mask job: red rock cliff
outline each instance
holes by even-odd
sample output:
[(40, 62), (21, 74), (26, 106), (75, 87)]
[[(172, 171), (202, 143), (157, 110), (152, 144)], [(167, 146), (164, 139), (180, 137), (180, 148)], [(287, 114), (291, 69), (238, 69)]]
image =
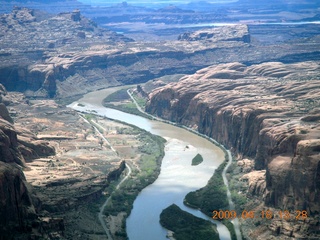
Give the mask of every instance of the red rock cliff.
[[(54, 149), (42, 141), (38, 141), (32, 133), (22, 129), (16, 130), (10, 117), (7, 109), (4, 104), (1, 103), (0, 112), (0, 239), (16, 239), (17, 234), (30, 233), (33, 226), (38, 220), (36, 209), (38, 204), (37, 200), (29, 189), (29, 186), (22, 171), (22, 167), (24, 166), (25, 160), (31, 160), (40, 156), (54, 154)], [(2, 89), (1, 96), (6, 95), (6, 91), (1, 84), (0, 89)]]
[(254, 159), (255, 170), (266, 169), (266, 189), (261, 189), (256, 194), (263, 194), (263, 199), (267, 205), (277, 207), (281, 209), (303, 209), (314, 215), (320, 213), (320, 138), (320, 93), (320, 84), (317, 74), (320, 68), (318, 63), (307, 62), (287, 65), (280, 63), (266, 63), (248, 67), (239, 63), (235, 63), (212, 66), (198, 71), (194, 74), (181, 78), (179, 82), (166, 85), (155, 90), (149, 95), (150, 99), (145, 110), (151, 113), (196, 129), (200, 132), (214, 138), (219, 142), (232, 149), (234, 154)]

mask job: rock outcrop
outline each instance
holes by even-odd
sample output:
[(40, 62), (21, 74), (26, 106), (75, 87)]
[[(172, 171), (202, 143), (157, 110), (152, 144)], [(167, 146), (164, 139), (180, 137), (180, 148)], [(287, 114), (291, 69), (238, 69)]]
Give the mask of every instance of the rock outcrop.
[[(82, 16), (78, 10), (68, 13), (61, 13), (55, 16), (39, 11), (19, 7), (15, 7), (10, 14), (4, 14), (0, 16), (0, 34), (2, 41), (1, 45), (2, 49), (0, 55), (2, 63), (0, 67), (1, 82), (8, 90), (27, 91), (36, 91), (40, 90), (37, 95), (43, 95), (42, 91), (45, 91), (44, 95), (53, 96), (56, 91), (56, 79), (62, 80), (67, 76), (60, 72), (60, 67), (56, 68), (54, 63), (47, 64), (42, 61), (49, 58), (52, 53), (56, 53), (62, 51), (72, 51), (81, 52), (86, 48), (94, 43), (97, 44), (113, 44), (116, 42), (120, 44), (127, 41), (131, 41), (131, 39), (104, 29), (98, 28), (96, 24), (90, 20)], [(36, 62), (39, 63), (34, 66)]]
[(242, 41), (246, 43), (250, 43), (250, 36), (248, 28), (246, 25), (236, 25), (232, 27), (222, 27), (218, 28), (204, 29), (190, 33), (185, 33), (179, 36), (177, 40), (186, 41), (196, 41), (203, 40), (215, 42), (220, 41)]
[(37, 218), (36, 211), (32, 199), (32, 195), (28, 189), (26, 181), (24, 175), (22, 171), (17, 165), (13, 165), (0, 161), (0, 194), (1, 198), (0, 205), (0, 239), (12, 239), (8, 236), (14, 236), (16, 231), (22, 233), (31, 231), (33, 222), (36, 222)]
[(34, 134), (29, 131), (25, 129), (17, 129), (19, 149), (22, 154), (23, 157), (26, 162), (31, 161), (36, 158), (53, 155), (55, 154), (55, 151), (53, 147), (49, 146), (48, 142), (43, 141), (38, 139)]
[[(0, 161), (7, 163), (15, 163), (21, 166), (24, 166), (26, 161), (29, 161), (35, 158), (52, 155), (55, 153), (53, 147), (49, 146), (47, 142), (42, 141), (38, 139), (34, 134), (27, 130), (22, 128), (16, 129), (13, 124), (13, 120), (10, 116), (6, 106), (2, 103), (0, 103), (0, 154)], [(1, 84), (0, 87), (4, 89)]]
[(179, 73), (191, 73), (215, 63), (237, 62), (256, 63), (281, 59), (288, 62), (319, 58), (319, 39), (304, 39), (304, 43), (276, 44), (271, 46), (255, 45), (251, 38), (247, 25), (236, 25), (199, 31), (184, 34), (177, 40), (162, 42), (137, 42), (116, 33), (97, 27), (95, 23), (82, 16), (78, 11), (59, 14), (54, 16), (23, 8), (15, 8), (12, 13), (0, 16), (0, 33), (3, 49), (0, 53), (0, 81), (8, 90), (21, 91), (29, 96), (40, 97), (55, 97), (59, 98), (68, 97), (111, 86), (123, 84), (141, 83), (160, 76)]
[[(305, 62), (294, 64), (283, 64), (275, 61), (263, 64), (248, 66), (238, 63), (234, 63), (212, 66), (198, 71), (194, 74), (183, 77), (176, 83), (171, 83), (163, 87), (158, 88), (149, 94), (150, 99), (146, 107), (147, 111), (161, 117), (193, 128), (215, 139), (232, 150), (235, 155), (254, 159), (254, 168), (255, 172), (247, 174), (245, 178), (249, 181), (249, 189), (248, 193), (262, 198), (266, 205), (282, 209), (306, 210), (313, 217), (320, 213), (320, 183), (320, 164), (320, 128), (318, 115), (320, 111), (320, 85), (318, 75), (320, 68), (318, 62)], [(238, 164), (245, 166), (245, 161)]]
[[(19, 239), (18, 236), (27, 233), (31, 233), (33, 227), (37, 226), (39, 227), (41, 222), (38, 218), (37, 214), (37, 210), (39, 203), (32, 193), (23, 173), (22, 168), (25, 164), (26, 160), (31, 160), (39, 156), (50, 155), (54, 154), (54, 149), (42, 141), (36, 140), (36, 137), (31, 133), (23, 129), (19, 130), (15, 129), (12, 119), (9, 115), (7, 108), (3, 103), (0, 103), (0, 220), (0, 239)], [(6, 92), (2, 85), (0, 85), (0, 89), (3, 89), (2, 93)]]

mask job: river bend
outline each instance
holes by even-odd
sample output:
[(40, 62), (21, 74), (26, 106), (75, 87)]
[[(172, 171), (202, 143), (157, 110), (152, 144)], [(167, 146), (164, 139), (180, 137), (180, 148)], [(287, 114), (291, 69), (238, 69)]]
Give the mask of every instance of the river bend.
[[(183, 199), (187, 193), (205, 186), (207, 182), (213, 174), (215, 169), (224, 161), (224, 152), (219, 148), (206, 139), (199, 136), (184, 129), (161, 122), (147, 119), (142, 117), (107, 108), (102, 105), (102, 101), (107, 95), (120, 89), (122, 87), (117, 87), (89, 93), (79, 100), (69, 105), (73, 109), (84, 112), (94, 112), (99, 115), (131, 124), (157, 135), (159, 135), (167, 139), (165, 150), (165, 155), (162, 162), (160, 175), (154, 183), (143, 189), (136, 199), (131, 213), (127, 220), (127, 233), (130, 240), (142, 240), (146, 239), (161, 240), (166, 239), (167, 231), (159, 223), (161, 213), (163, 209), (174, 203), (184, 210), (194, 215), (214, 222), (217, 226), (221, 240), (230, 240), (230, 234), (226, 227), (218, 221), (213, 220), (201, 212), (197, 210), (186, 207), (183, 203)], [(192, 158), (199, 152), (203, 157), (204, 161), (200, 164), (196, 166), (191, 166)]]

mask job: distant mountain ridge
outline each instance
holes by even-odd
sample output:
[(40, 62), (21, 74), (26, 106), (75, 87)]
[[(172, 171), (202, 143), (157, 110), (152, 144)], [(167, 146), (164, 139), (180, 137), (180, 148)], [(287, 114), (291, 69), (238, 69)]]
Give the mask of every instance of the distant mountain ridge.
[(1, 0), (0, 2), (17, 2), (21, 3), (32, 2), (49, 3), (60, 2), (77, 2), (77, 0), (34, 0), (30, 1), (22, 0), (13, 0), (15, 1), (9, 0)]
[(251, 0), (239, 0), (239, 2), (231, 4), (234, 5), (253, 6), (260, 8), (268, 7), (271, 6), (282, 7), (290, 9), (297, 9), (302, 6), (305, 7), (307, 6), (312, 7), (320, 7), (320, 3), (319, 1), (307, 0), (263, 0), (259, 1)]
[(290, 8), (299, 8), (301, 6), (320, 7), (320, 2), (311, 0), (301, 0), (303, 1), (295, 0), (262, 0), (258, 1), (254, 0), (240, 0), (235, 2), (224, 2), (226, 3), (220, 2), (220, 3), (208, 1), (191, 1), (185, 4), (177, 4), (177, 6), (183, 9), (208, 12), (209, 11), (214, 11), (221, 8), (236, 9), (246, 9), (250, 6), (255, 8), (260, 9), (268, 7), (285, 8), (285, 9)]
[(90, 6), (82, 3), (76, 0), (42, 0), (12, 0), (0, 0), (0, 13), (7, 13), (11, 12), (14, 7), (14, 6), (25, 7), (35, 9), (43, 10), (50, 13), (57, 13), (71, 11), (75, 9), (79, 9), (83, 11), (85, 9), (89, 8)]

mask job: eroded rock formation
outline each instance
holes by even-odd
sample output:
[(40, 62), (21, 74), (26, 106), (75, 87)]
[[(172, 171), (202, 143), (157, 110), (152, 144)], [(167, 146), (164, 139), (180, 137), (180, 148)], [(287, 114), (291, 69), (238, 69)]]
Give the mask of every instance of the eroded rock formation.
[(49, 58), (53, 52), (55, 56), (59, 51), (66, 51), (81, 52), (86, 48), (94, 43), (97, 44), (113, 44), (116, 42), (119, 44), (127, 41), (131, 41), (130, 39), (107, 30), (98, 28), (96, 24), (90, 20), (84, 17), (76, 10), (70, 13), (62, 13), (55, 16), (39, 11), (19, 7), (15, 7), (10, 14), (4, 14), (0, 16), (0, 35), (2, 39), (0, 57), (3, 57), (0, 69), (1, 81), (8, 90), (27, 91), (39, 91), (37, 95), (46, 96), (51, 96), (55, 95), (56, 89), (56, 80), (63, 80), (69, 72), (61, 72), (61, 66), (56, 68), (53, 62), (49, 64), (45, 63), (45, 59)]
[[(17, 239), (17, 235), (25, 233), (31, 233), (32, 229), (36, 224), (39, 228), (41, 222), (38, 218), (37, 213), (37, 208), (39, 207), (39, 203), (32, 193), (23, 173), (22, 168), (25, 164), (26, 160), (31, 160), (39, 156), (50, 155), (54, 154), (54, 149), (46, 144), (45, 142), (38, 140), (36, 138), (33, 134), (23, 129), (18, 130), (14, 127), (12, 118), (10, 117), (6, 106), (0, 102), (0, 188), (0, 239)], [(0, 89), (2, 89), (2, 95), (6, 94), (4, 87), (0, 84)]]
[[(254, 172), (248, 173), (243, 177), (249, 181), (248, 194), (262, 197), (266, 205), (282, 209), (306, 210), (311, 216), (317, 216), (320, 212), (319, 200), (320, 196), (320, 166), (320, 127), (319, 123), (320, 103), (319, 62), (303, 62), (295, 64), (283, 64), (279, 62), (270, 62), (257, 65), (248, 66), (238, 63), (234, 63), (211, 66), (198, 71), (194, 74), (183, 77), (176, 83), (171, 83), (163, 87), (158, 88), (149, 94), (150, 99), (145, 109), (151, 113), (172, 121), (191, 127), (215, 139), (219, 142), (232, 149), (234, 154), (240, 157), (248, 157), (254, 160)], [(239, 165), (245, 166), (247, 162), (240, 162)]]
[(54, 16), (23, 8), (15, 8), (12, 13), (0, 16), (0, 33), (3, 49), (0, 53), (0, 82), (4, 84), (7, 89), (24, 92), (29, 96), (42, 97), (54, 97), (61, 98), (80, 94), (106, 87), (124, 84), (140, 83), (160, 76), (177, 73), (192, 73), (199, 69), (217, 63), (223, 63), (235, 61), (254, 63), (282, 59), (286, 61), (294, 61), (304, 59), (319, 58), (319, 39), (304, 39), (303, 43), (299, 42), (287, 44), (276, 44), (271, 46), (257, 45), (252, 41), (247, 25), (238, 25), (204, 30), (183, 34), (179, 40), (160, 42), (137, 42), (116, 33), (97, 27), (95, 23), (82, 16), (77, 10), (71, 13), (64, 13)]
[(248, 43), (250, 43), (250, 36), (248, 28), (246, 25), (236, 25), (232, 27), (224, 27), (209, 29), (204, 29), (197, 31), (189, 33), (185, 33), (179, 36), (177, 40), (186, 41), (197, 41), (201, 40), (212, 41), (242, 41)]
[(0, 217), (1, 217), (0, 224), (1, 232), (0, 237), (9, 237), (6, 239), (10, 239), (9, 235), (10, 236), (14, 235), (14, 232), (29, 232), (32, 227), (32, 223), (36, 221), (37, 217), (35, 207), (32, 199), (32, 195), (28, 188), (24, 175), (21, 169), (16, 165), (9, 164), (4, 162), (0, 161), (0, 191), (1, 201), (0, 208), (1, 206)]

